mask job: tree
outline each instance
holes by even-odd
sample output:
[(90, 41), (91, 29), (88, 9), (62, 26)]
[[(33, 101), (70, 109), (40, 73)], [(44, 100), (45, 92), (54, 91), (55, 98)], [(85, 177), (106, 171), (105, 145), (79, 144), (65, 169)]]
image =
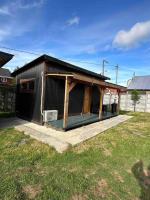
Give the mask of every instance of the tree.
[(136, 109), (136, 106), (138, 102), (140, 99), (140, 95), (139, 91), (135, 90), (134, 89), (131, 93), (131, 100), (133, 101), (134, 111), (135, 113)]
[(18, 66), (16, 67), (15, 68), (13, 71), (14, 72), (18, 70), (20, 68)]

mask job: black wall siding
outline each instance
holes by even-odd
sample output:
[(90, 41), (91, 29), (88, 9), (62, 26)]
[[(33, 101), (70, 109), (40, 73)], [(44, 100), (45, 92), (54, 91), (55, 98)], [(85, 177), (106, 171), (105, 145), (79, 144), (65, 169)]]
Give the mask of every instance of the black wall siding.
[(70, 93), (69, 100), (69, 113), (70, 115), (79, 114), (82, 112), (83, 105), (84, 93), (84, 84), (77, 84), (72, 90)]
[[(15, 78), (17, 78), (17, 82), (16, 101), (16, 112), (19, 117), (36, 122), (41, 124), (42, 122), (42, 118), (40, 110), (41, 98), (41, 72), (44, 71), (45, 63), (42, 63), (38, 65), (29, 69), (28, 70), (21, 73)], [(33, 94), (27, 93), (20, 93), (20, 79), (29, 79), (31, 78), (35, 78), (35, 85), (34, 92)]]
[[(46, 87), (45, 106), (45, 110), (58, 110), (59, 119), (63, 117), (64, 107), (64, 102), (65, 84), (65, 80), (57, 78), (49, 77), (47, 77), (46, 82)], [(69, 115), (71, 115), (78, 114), (82, 112), (83, 101), (84, 95), (84, 85), (82, 84), (77, 84), (70, 93), (69, 98)]]
[(45, 110), (58, 110), (58, 113), (59, 117), (62, 117), (64, 108), (64, 100), (65, 84), (65, 80), (57, 79), (58, 78), (47, 77), (46, 79), (46, 83), (45, 100)]

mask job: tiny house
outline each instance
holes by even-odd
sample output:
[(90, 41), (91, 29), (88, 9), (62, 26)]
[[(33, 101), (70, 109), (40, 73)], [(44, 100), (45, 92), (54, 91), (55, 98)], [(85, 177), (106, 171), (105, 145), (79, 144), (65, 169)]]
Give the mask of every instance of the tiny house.
[(17, 86), (16, 97), (16, 112), (17, 116), (30, 121), (41, 124), (47, 123), (47, 125), (57, 128), (61, 129), (66, 130), (104, 119), (118, 115), (119, 105), (119, 98), (118, 100), (118, 104), (111, 105), (108, 110), (103, 105), (103, 97), (106, 89), (115, 90), (120, 96), (120, 92), (125, 89), (124, 87), (106, 82), (110, 79), (104, 76), (82, 68), (52, 57), (47, 55), (43, 55), (29, 63), (12, 73), (13, 76), (16, 77)]

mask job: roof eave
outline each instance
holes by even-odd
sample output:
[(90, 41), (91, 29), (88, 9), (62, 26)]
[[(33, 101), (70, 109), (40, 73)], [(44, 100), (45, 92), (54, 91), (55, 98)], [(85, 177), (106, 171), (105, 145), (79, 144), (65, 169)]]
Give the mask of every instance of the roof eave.
[(12, 59), (14, 55), (4, 52), (0, 51), (0, 69), (2, 67)]
[(110, 80), (110, 78), (102, 75), (100, 73), (100, 75), (95, 73), (95, 72), (90, 71), (86, 69), (81, 68), (72, 64), (66, 62), (53, 57), (49, 56), (45, 54), (37, 58), (29, 63), (25, 65), (21, 68), (12, 73), (12, 76), (15, 76), (22, 72), (26, 70), (26, 68), (31, 67), (31, 65), (34, 65), (34, 63), (37, 63), (45, 61), (46, 62), (56, 62), (64, 66), (69, 67), (75, 70), (77, 70), (83, 73), (86, 73), (92, 76), (94, 76), (100, 79), (105, 80)]

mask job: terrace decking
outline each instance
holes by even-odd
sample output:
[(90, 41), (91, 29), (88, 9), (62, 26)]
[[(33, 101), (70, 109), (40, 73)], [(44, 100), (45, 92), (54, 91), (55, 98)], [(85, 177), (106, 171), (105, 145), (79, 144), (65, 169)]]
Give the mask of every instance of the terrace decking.
[[(63, 129), (63, 119), (58, 120), (49, 122), (48, 121), (47, 125), (55, 129), (62, 130), (68, 130), (82, 126), (95, 122), (99, 121), (99, 116), (98, 114), (94, 114), (90, 113), (91, 114), (87, 114), (71, 116), (68, 117), (68, 121), (66, 129)], [(117, 113), (106, 112), (102, 114), (102, 120), (104, 120), (112, 117), (117, 116)]]

